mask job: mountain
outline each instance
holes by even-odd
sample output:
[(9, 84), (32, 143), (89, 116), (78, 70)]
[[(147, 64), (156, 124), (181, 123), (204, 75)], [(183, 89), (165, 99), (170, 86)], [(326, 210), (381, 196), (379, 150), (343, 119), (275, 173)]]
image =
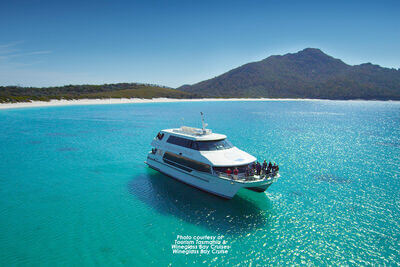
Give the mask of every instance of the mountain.
[(175, 98), (192, 98), (196, 96), (190, 93), (181, 91), (166, 87), (155, 85), (135, 83), (118, 83), (116, 84), (92, 85), (71, 85), (56, 87), (45, 87), (41, 88), (31, 87), (7, 86), (0, 86), (0, 103), (5, 102), (27, 102), (33, 100), (48, 101), (52, 99), (68, 99), (99, 98), (154, 98), (158, 97)]
[(249, 63), (234, 69), (214, 78), (191, 85), (185, 85), (178, 88), (179, 90), (211, 97), (260, 97), (283, 98), (309, 98), (332, 99), (361, 99), (400, 100), (400, 70), (385, 68), (369, 63), (358, 65), (349, 65), (338, 59), (332, 57), (315, 48), (307, 48), (299, 52), (291, 54), (272, 56), (260, 61)]

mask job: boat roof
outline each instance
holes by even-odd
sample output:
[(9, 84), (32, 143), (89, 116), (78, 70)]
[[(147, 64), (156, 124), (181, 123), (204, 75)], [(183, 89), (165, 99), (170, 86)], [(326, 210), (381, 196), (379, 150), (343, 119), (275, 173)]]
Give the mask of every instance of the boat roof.
[(225, 167), (240, 166), (249, 164), (257, 160), (255, 157), (235, 147), (229, 149), (225, 150), (209, 151), (200, 151), (201, 155), (208, 160), (209, 164), (215, 167)]
[(222, 140), (227, 138), (227, 136), (222, 134), (214, 133), (209, 129), (203, 129), (184, 126), (183, 126), (179, 128), (167, 129), (160, 131), (162, 132), (169, 133), (169, 134), (181, 137), (192, 140), (199, 141), (213, 141)]

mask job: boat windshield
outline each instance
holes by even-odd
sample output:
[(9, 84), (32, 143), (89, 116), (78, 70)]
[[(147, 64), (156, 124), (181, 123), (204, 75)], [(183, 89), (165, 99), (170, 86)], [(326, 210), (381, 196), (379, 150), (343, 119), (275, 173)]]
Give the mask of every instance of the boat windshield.
[(195, 150), (204, 151), (223, 150), (228, 149), (233, 147), (233, 146), (228, 140), (224, 139), (225, 140), (211, 141), (197, 141), (195, 142), (197, 146)]

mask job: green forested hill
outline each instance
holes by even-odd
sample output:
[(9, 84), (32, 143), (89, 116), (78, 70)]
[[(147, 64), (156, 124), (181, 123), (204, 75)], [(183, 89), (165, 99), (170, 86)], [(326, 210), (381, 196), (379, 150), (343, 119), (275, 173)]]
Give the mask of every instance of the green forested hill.
[(243, 65), (212, 79), (200, 82), (196, 84), (180, 86), (179, 90), (214, 97), (261, 97), (284, 98), (310, 98), (333, 99), (378, 99), (385, 100), (389, 99), (400, 100), (400, 70), (384, 68), (370, 63), (352, 66), (325, 54), (320, 49), (308, 48), (297, 53), (280, 56), (272, 56), (260, 61)]
[(191, 98), (196, 96), (195, 94), (184, 92), (169, 88), (155, 85), (132, 83), (119, 83), (117, 84), (91, 85), (71, 85), (59, 87), (51, 87), (41, 88), (29, 87), (7, 86), (0, 87), (0, 102), (24, 102), (32, 100), (37, 100), (48, 101), (51, 99), (71, 99), (94, 98), (153, 98), (157, 97), (178, 98)]

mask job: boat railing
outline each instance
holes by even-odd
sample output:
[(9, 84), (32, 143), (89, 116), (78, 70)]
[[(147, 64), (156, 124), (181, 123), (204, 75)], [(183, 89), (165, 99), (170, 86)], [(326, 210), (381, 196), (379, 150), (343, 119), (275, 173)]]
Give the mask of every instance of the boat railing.
[(216, 175), (222, 178), (235, 180), (248, 181), (254, 181), (266, 179), (273, 178), (279, 173), (277, 172), (273, 172), (266, 174), (268, 173), (263, 173), (259, 175), (254, 174), (250, 175), (246, 175), (246, 173), (240, 173), (237, 175), (230, 174), (230, 175), (224, 172), (215, 171)]

